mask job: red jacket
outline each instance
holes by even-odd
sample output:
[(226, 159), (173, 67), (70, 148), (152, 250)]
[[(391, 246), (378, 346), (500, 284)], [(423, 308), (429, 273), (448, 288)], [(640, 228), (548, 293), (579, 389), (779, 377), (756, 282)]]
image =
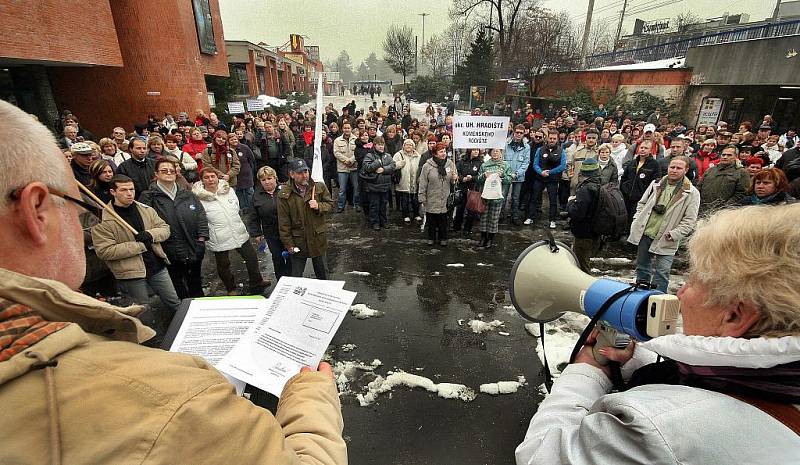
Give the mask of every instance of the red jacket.
[(702, 180), (705, 173), (709, 169), (719, 163), (719, 154), (715, 152), (710, 152), (700, 150), (694, 156), (697, 167), (697, 181)]

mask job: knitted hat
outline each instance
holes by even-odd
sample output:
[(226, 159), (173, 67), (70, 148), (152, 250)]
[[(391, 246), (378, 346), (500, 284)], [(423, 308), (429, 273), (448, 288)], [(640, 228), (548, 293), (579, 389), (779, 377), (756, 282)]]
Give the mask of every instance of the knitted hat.
[(591, 173), (595, 171), (600, 169), (600, 167), (597, 160), (593, 158), (588, 158), (590, 159), (585, 159), (582, 163), (580, 168), (580, 172), (585, 174), (587, 173)]

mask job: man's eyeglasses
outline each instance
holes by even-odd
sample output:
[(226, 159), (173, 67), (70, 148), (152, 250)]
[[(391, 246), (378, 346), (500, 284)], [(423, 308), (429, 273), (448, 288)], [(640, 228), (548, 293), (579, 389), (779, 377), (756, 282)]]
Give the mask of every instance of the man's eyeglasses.
[[(78, 208), (79, 215), (85, 213), (91, 213), (99, 218), (102, 207), (73, 197), (61, 191), (50, 186), (46, 186), (50, 194), (75, 204)], [(21, 193), (25, 186), (22, 186), (11, 191), (8, 196), (12, 200), (16, 201), (20, 200)]]
[(174, 169), (159, 169), (158, 172), (162, 174), (175, 174), (178, 172)]

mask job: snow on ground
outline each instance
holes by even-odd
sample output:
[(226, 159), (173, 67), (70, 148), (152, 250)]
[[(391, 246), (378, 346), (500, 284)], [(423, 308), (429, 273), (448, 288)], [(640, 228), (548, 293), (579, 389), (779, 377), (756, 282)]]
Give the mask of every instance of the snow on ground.
[(370, 272), (360, 271), (359, 271), (353, 270), (355, 271), (351, 271), (344, 273), (347, 274), (361, 276), (370, 276), (371, 274)]
[(480, 262), (476, 264), (478, 265), (476, 266), (481, 267), (490, 267), (494, 266), (493, 264), (489, 264)]
[[(543, 363), (546, 350), (547, 360), (554, 377), (560, 374), (559, 365), (567, 363), (580, 334), (589, 322), (589, 318), (582, 314), (567, 311), (563, 316), (551, 322), (545, 324), (545, 346), (543, 350), (541, 341), (537, 339), (536, 352)], [(525, 330), (535, 337), (540, 337), (538, 323), (529, 323), (525, 325)]]
[(384, 313), (380, 311), (370, 308), (364, 304), (356, 304), (350, 307), (350, 311), (353, 316), (358, 319), (365, 319), (375, 317), (380, 317), (384, 315)]
[(448, 267), (457, 268), (463, 268), (465, 265), (462, 263), (453, 263), (445, 265)]
[(590, 262), (595, 263), (604, 263), (610, 265), (629, 265), (634, 262), (630, 259), (622, 257), (613, 257), (609, 258), (595, 257), (590, 258)]
[(367, 406), (373, 403), (379, 395), (391, 391), (398, 386), (406, 386), (412, 388), (421, 388), (436, 393), (440, 397), (448, 399), (460, 399), (465, 402), (470, 402), (476, 398), (476, 394), (474, 390), (462, 384), (448, 383), (435, 383), (429, 378), (422, 376), (401, 371), (389, 372), (386, 378), (379, 376), (373, 381), (368, 384), (366, 393), (356, 395), (361, 406)]
[(520, 385), (519, 381), (500, 381), (493, 383), (481, 384), (479, 390), (483, 393), (491, 395), (505, 394), (509, 394), (514, 393), (519, 389)]
[(479, 320), (472, 320), (468, 322), (468, 326), (471, 328), (474, 333), (481, 333), (493, 330), (498, 327), (504, 325), (504, 322), (499, 320), (494, 320), (490, 322), (486, 322)]
[(344, 352), (349, 352), (354, 350), (357, 349), (358, 346), (355, 344), (345, 344), (341, 346), (341, 350)]

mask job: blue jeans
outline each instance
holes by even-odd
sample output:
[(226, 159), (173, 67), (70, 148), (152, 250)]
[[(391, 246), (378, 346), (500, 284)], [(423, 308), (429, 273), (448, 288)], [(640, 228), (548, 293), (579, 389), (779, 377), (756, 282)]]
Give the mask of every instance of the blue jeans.
[(121, 279), (117, 280), (121, 292), (128, 295), (138, 304), (145, 304), (149, 303), (149, 296), (147, 288), (148, 283), (161, 300), (163, 305), (174, 312), (178, 309), (180, 302), (166, 267), (153, 275), (145, 278), (127, 279)]
[(338, 201), (338, 210), (342, 210), (345, 208), (347, 187), (348, 183), (351, 183), (353, 187), (353, 205), (359, 206), (361, 205), (360, 201), (359, 180), (357, 171), (353, 171), (349, 172), (337, 172), (339, 186)]
[(524, 183), (522, 182), (512, 182), (510, 186), (506, 189), (504, 194), (504, 198), (508, 199), (509, 195), (511, 196), (510, 213), (509, 211), (510, 216), (514, 219), (518, 219), (521, 213), (519, 209), (520, 199), (521, 190)]
[(547, 180), (536, 178), (533, 183), (533, 189), (528, 208), (528, 218), (535, 221), (538, 214), (541, 208), (542, 200), (542, 193), (546, 188), (547, 192), (549, 205), (549, 221), (555, 221), (558, 216), (558, 195), (559, 187), (557, 179)]
[(237, 187), (235, 190), (239, 203), (240, 209), (241, 210), (248, 208), (252, 206), (252, 201), (254, 193), (254, 188), (250, 187), (241, 188)]
[(650, 253), (649, 249), (653, 242), (650, 237), (643, 235), (638, 245), (636, 277), (638, 281), (643, 281), (655, 285), (657, 290), (667, 293), (671, 268), (674, 257), (674, 255), (661, 255)]

